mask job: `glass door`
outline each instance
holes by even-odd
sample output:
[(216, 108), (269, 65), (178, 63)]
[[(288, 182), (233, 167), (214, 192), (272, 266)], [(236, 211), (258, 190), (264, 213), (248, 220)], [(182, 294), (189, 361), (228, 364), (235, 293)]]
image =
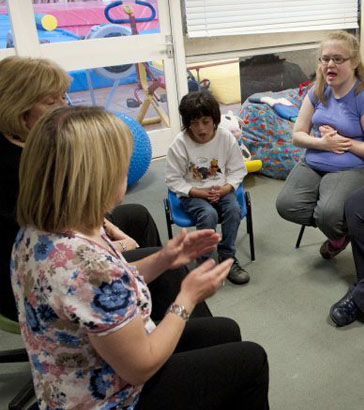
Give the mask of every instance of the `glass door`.
[(4, 28), (0, 34), (0, 58), (14, 54), (48, 58), (60, 64), (73, 77), (69, 95), (72, 104), (101, 105), (110, 110), (129, 116), (143, 125), (151, 140), (153, 159), (165, 155), (172, 140), (181, 128), (178, 112), (178, 100), (187, 90), (185, 71), (185, 61), (179, 0), (131, 0), (121, 1), (99, 0), (54, 0), (50, 3), (46, 0), (9, 0), (5, 2), (0, 0), (0, 15)]

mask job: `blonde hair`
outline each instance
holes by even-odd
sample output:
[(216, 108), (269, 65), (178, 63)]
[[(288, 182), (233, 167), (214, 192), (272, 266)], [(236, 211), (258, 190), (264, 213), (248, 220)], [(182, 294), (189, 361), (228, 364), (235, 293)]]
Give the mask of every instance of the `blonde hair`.
[(73, 107), (65, 106), (47, 113), (35, 125), (30, 132), (21, 158), (19, 176), (20, 185), (17, 209), (19, 226), (33, 226), (43, 231), (52, 232), (78, 231), (87, 234), (92, 230), (102, 225), (105, 213), (113, 208), (122, 183), (126, 179), (133, 145), (130, 130), (119, 118), (99, 107)]
[[(337, 31), (328, 35), (326, 39), (322, 41), (320, 51), (322, 54), (322, 50), (326, 42), (334, 40), (344, 42), (348, 50), (350, 59), (357, 65), (354, 71), (354, 76), (361, 82), (355, 90), (356, 95), (364, 89), (364, 68), (363, 64), (361, 60), (360, 51), (360, 45), (358, 39), (353, 35), (345, 31)], [(327, 102), (324, 97), (324, 94), (326, 86), (326, 82), (323, 74), (321, 65), (319, 64), (316, 70), (316, 78), (314, 92), (314, 96), (323, 103)]]
[(0, 130), (3, 134), (13, 136), (18, 136), (23, 140), (25, 140), (29, 132), (24, 120), (24, 115), (39, 101), (49, 96), (56, 95), (63, 95), (67, 90), (70, 83), (70, 78), (66, 72), (59, 66), (50, 60), (36, 58), (15, 56), (11, 56), (0, 61)]

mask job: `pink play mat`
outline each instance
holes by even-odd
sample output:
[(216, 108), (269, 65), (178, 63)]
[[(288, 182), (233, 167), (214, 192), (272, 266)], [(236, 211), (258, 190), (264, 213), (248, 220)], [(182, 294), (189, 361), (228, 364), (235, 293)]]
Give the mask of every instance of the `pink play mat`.
[[(92, 26), (109, 23), (104, 15), (104, 11), (106, 4), (101, 1), (77, 1), (75, 2), (63, 3), (37, 4), (33, 5), (35, 13), (51, 14), (56, 17), (58, 23), (57, 28), (71, 31), (75, 34), (85, 36), (90, 30)], [(133, 8), (135, 17), (140, 18), (144, 18), (150, 16), (150, 8), (130, 2), (123, 2), (123, 4), (130, 4)], [(138, 32), (159, 28), (158, 14), (156, 15), (155, 19), (149, 22), (137, 23)], [(115, 19), (129, 19), (122, 9), (122, 5), (112, 9), (110, 12), (111, 17)], [(149, 3), (155, 8), (158, 13), (157, 0), (149, 0)], [(6, 14), (7, 10), (5, 6), (0, 6), (0, 14)], [(127, 23), (125, 27), (130, 27)]]

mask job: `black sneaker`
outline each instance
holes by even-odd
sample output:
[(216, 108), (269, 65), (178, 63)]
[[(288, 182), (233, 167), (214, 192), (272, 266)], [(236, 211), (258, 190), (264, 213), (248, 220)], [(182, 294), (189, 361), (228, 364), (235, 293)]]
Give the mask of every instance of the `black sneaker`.
[[(249, 273), (241, 267), (237, 259), (235, 258), (234, 257), (234, 261), (230, 269), (230, 271), (227, 277), (228, 280), (233, 283), (239, 285), (245, 284), (249, 282), (250, 278)], [(219, 262), (222, 262), (224, 259), (220, 257), (219, 258)]]
[(359, 309), (353, 299), (352, 292), (355, 287), (350, 287), (346, 295), (333, 305), (330, 309), (329, 315), (333, 322), (339, 327), (345, 326), (350, 324), (357, 320), (359, 315)]

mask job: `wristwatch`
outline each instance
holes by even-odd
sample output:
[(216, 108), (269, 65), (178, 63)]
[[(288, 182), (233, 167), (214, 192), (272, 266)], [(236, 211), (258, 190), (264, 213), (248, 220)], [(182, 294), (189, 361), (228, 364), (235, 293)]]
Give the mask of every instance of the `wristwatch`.
[(179, 316), (186, 322), (189, 320), (190, 316), (187, 312), (184, 306), (176, 304), (177, 303), (172, 303), (169, 307), (166, 312), (166, 314), (171, 312)]

